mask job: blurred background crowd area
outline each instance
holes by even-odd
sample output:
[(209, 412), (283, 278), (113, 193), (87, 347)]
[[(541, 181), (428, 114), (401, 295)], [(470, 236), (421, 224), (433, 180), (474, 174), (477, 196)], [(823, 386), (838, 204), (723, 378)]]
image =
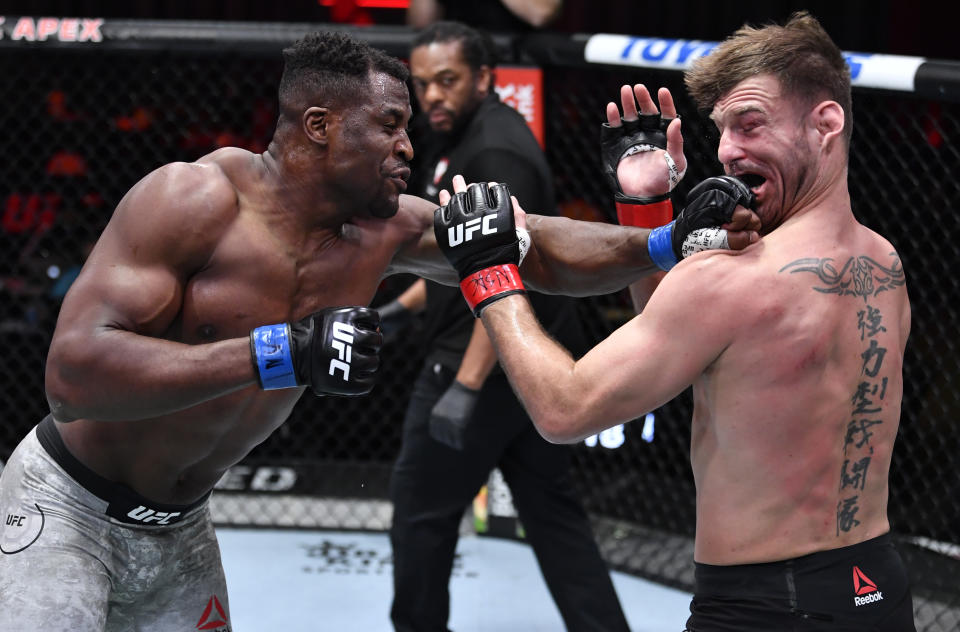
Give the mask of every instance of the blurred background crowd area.
[[(959, 6), (932, 0), (807, 0), (746, 0), (738, 2), (706, 2), (695, 0), (676, 0), (661, 2), (619, 0), (563, 0), (554, 18), (539, 28), (568, 33), (616, 33), (656, 37), (719, 40), (745, 22), (758, 23), (781, 19), (797, 10), (806, 9), (815, 14), (843, 50), (959, 59), (960, 46), (953, 32)], [(276, 3), (259, 0), (134, 0), (124, 1), (70, 0), (11, 0), (0, 2), (0, 15), (42, 15), (179, 20), (208, 20), (406, 25), (410, 0), (284, 0)], [(536, 27), (500, 20), (502, 0), (430, 0), (429, 4), (447, 5), (446, 17), (473, 16), (493, 28), (532, 29)]]

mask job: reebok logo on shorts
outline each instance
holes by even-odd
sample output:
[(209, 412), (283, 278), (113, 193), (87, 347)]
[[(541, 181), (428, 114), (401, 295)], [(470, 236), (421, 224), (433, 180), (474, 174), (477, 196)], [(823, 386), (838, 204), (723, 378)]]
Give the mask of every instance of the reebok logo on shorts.
[(230, 632), (231, 629), (227, 621), (227, 615), (215, 594), (209, 600), (196, 626), (197, 630), (220, 632)]
[(857, 607), (883, 600), (882, 592), (878, 590), (876, 584), (865, 575), (857, 566), (853, 566), (853, 582), (855, 595), (854, 600), (855, 606)]

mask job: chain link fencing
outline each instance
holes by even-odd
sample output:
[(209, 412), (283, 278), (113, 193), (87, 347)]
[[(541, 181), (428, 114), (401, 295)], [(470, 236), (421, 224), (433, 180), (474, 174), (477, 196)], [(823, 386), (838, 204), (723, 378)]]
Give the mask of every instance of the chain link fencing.
[[(62, 296), (123, 193), (149, 171), (169, 161), (190, 161), (220, 146), (233, 145), (263, 152), (276, 120), (276, 87), (280, 72), (279, 49), (209, 46), (204, 48), (136, 47), (82, 49), (66, 46), (2, 47), (0, 154), (6, 159), (0, 174), (0, 380), (0, 461), (5, 460), (24, 434), (48, 412), (43, 387), (44, 360)], [(913, 581), (918, 629), (927, 632), (954, 630), (960, 625), (960, 454), (957, 336), (960, 284), (950, 271), (960, 260), (957, 210), (960, 206), (960, 104), (919, 98), (910, 94), (857, 90), (849, 182), (855, 213), (863, 223), (887, 236), (903, 258), (913, 309), (913, 328), (906, 359), (902, 423), (891, 470), (889, 519)], [(213, 498), (219, 524), (383, 530), (389, 527), (388, 483), (391, 464), (399, 449), (403, 414), (422, 355), (415, 332), (384, 350), (382, 382), (369, 397), (354, 399), (304, 397), (286, 423), (226, 474)], [(611, 566), (690, 591), (695, 492), (689, 462), (691, 400), (687, 392), (651, 414), (575, 447), (574, 482), (594, 521), (601, 547)], [(692, 184), (718, 172), (715, 129), (686, 100), (680, 73), (607, 66), (576, 67), (545, 64), (546, 145), (564, 215), (604, 222), (612, 201), (601, 176), (596, 138), (606, 102), (616, 98), (620, 84), (638, 82), (672, 88), (682, 117), (690, 170), (676, 192), (680, 200)], [(626, 292), (580, 300), (581, 317), (589, 335), (597, 342), (632, 316)], [(409, 278), (386, 279), (374, 304), (398, 293)]]

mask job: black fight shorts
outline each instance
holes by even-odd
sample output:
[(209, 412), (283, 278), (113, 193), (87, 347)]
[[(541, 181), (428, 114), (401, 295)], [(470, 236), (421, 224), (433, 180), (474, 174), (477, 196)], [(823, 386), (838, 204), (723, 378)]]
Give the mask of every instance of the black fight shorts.
[(778, 562), (731, 566), (695, 565), (695, 593), (690, 607), (691, 613), (686, 625), (686, 632), (915, 632), (911, 592), (904, 565), (888, 533), (858, 544)]

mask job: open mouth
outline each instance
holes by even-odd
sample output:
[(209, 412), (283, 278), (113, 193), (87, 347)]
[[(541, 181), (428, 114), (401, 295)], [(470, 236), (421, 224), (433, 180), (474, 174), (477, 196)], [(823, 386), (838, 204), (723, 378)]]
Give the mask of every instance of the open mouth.
[(736, 176), (741, 180), (752, 190), (760, 187), (767, 180), (764, 177), (756, 174), (744, 173)]

